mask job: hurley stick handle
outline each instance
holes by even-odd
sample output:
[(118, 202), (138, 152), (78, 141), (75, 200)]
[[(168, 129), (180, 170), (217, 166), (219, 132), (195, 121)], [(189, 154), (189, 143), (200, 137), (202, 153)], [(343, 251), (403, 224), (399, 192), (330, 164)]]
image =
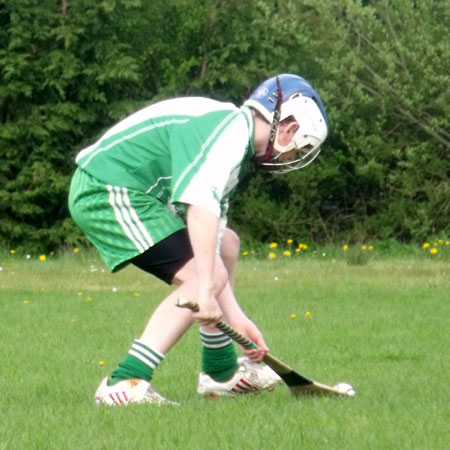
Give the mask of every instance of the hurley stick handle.
[(229, 325), (225, 322), (221, 320), (215, 326), (243, 347), (248, 349), (257, 348), (257, 345), (247, 338), (239, 333), (235, 330)]
[(194, 312), (198, 312), (199, 310), (198, 304), (193, 301), (183, 298), (178, 298), (176, 302), (176, 306), (179, 307), (189, 309), (193, 311)]
[[(228, 324), (221, 320), (215, 324), (215, 327), (219, 329), (224, 333), (230, 337), (239, 344), (248, 349), (257, 348), (257, 345), (247, 338), (239, 333), (235, 330)], [(191, 309), (192, 311), (196, 312), (200, 311), (198, 305), (194, 302), (190, 300), (183, 298), (179, 298), (176, 303), (176, 306), (183, 308)]]

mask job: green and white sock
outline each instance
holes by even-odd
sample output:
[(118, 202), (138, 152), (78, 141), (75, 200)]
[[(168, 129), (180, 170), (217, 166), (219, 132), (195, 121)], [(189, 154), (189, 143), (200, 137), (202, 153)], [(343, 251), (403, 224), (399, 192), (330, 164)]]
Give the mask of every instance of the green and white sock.
[(113, 371), (109, 385), (113, 385), (125, 379), (143, 379), (149, 382), (151, 381), (154, 371), (164, 359), (165, 355), (150, 347), (145, 345), (141, 340), (135, 339), (127, 355), (124, 360), (120, 362), (119, 366)]
[(238, 368), (236, 348), (231, 339), (222, 332), (214, 333), (205, 332), (201, 327), (200, 329), (200, 334), (203, 346), (202, 357), (202, 371), (207, 374), (216, 381), (222, 382), (228, 380)]

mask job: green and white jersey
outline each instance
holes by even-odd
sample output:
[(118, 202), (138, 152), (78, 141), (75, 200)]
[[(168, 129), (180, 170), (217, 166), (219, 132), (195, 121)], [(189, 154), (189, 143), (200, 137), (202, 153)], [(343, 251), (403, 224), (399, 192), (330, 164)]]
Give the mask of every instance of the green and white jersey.
[(86, 172), (107, 185), (124, 187), (142, 192), (167, 204), (191, 204), (200, 206), (218, 216), (225, 216), (228, 198), (237, 185), (242, 167), (254, 153), (253, 144), (253, 118), (249, 107), (238, 108), (230, 103), (224, 103), (204, 98), (194, 97), (192, 98), (179, 98), (160, 102), (140, 110), (117, 124), (105, 133), (96, 143), (80, 152), (76, 159), (78, 165)]

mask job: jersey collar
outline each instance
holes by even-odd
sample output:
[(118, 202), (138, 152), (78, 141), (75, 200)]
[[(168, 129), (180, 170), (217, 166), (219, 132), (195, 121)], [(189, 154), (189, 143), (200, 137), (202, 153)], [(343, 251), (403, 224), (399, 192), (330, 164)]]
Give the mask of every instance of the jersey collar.
[(251, 109), (247, 106), (243, 105), (240, 109), (244, 116), (246, 120), (249, 132), (249, 143), (247, 151), (248, 156), (250, 157), (254, 155), (255, 154), (254, 145), (254, 118)]

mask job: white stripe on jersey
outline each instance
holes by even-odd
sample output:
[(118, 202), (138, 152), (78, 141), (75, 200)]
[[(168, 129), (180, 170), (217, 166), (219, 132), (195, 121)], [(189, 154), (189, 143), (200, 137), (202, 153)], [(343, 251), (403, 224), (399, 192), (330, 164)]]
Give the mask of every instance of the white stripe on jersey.
[[(77, 163), (92, 152), (95, 151), (104, 140), (124, 132), (129, 128), (134, 127), (151, 119), (156, 119), (169, 116), (182, 116), (197, 117), (207, 113), (226, 109), (235, 110), (236, 108), (233, 104), (220, 102), (211, 99), (199, 97), (187, 97), (165, 100), (146, 107), (132, 114), (115, 125), (111, 128), (94, 144), (80, 151), (76, 158)], [(189, 119), (174, 119), (163, 122), (158, 126), (163, 126), (172, 123), (186, 123)], [(98, 152), (95, 152), (81, 167), (85, 167)], [(112, 145), (120, 142), (123, 140), (134, 136), (135, 133), (122, 139), (116, 140)], [(144, 132), (151, 128), (147, 128), (141, 131)], [(107, 150), (107, 148), (99, 150), (102, 151)]]
[(77, 163), (84, 157), (90, 154), (88, 158), (85, 162), (81, 164), (80, 168), (85, 168), (96, 155), (100, 153), (108, 150), (116, 145), (129, 139), (151, 130), (157, 128), (169, 125), (175, 123), (181, 124), (188, 122), (188, 119), (173, 119), (153, 124), (135, 131), (135, 132), (129, 134), (121, 137), (115, 140), (106, 146), (98, 148), (108, 135), (105, 135), (98, 141), (93, 145), (83, 150), (77, 155), (76, 160)]
[[(124, 202), (121, 196), (122, 192), (120, 187), (108, 185), (107, 188), (110, 193), (109, 202), (114, 210), (116, 218), (127, 236), (140, 252), (142, 253), (152, 245), (152, 241), (146, 242), (145, 238), (140, 234), (136, 226), (131, 220), (130, 213), (137, 218), (137, 214), (131, 206), (127, 195), (126, 188), (125, 189), (124, 197), (126, 198), (125, 203), (129, 205), (130, 211), (127, 211), (127, 205), (124, 206)], [(141, 226), (143, 227), (143, 224), (137, 219)]]
[(203, 144), (199, 153), (192, 163), (188, 165), (180, 176), (172, 190), (172, 196), (174, 196), (179, 186), (186, 176), (189, 171), (196, 165), (200, 158), (202, 158), (206, 148), (207, 148), (210, 143), (225, 126), (227, 123), (239, 115), (239, 111), (234, 110), (234, 111), (224, 118), (222, 121), (215, 129), (208, 138)]
[(107, 131), (102, 138), (108, 138), (120, 133), (124, 132), (128, 129), (151, 119), (159, 120), (164, 117), (171, 117), (173, 118), (181, 116), (196, 117), (216, 111), (222, 111), (226, 109), (233, 110), (237, 108), (231, 103), (224, 103), (214, 100), (202, 97), (182, 97), (173, 99), (165, 100), (150, 105), (132, 114), (119, 122)]
[(226, 214), (227, 206), (227, 196), (236, 186), (240, 169), (250, 137), (247, 123), (244, 117), (239, 113), (233, 117), (219, 130), (217, 138), (207, 150), (204, 160), (198, 168), (193, 168), (196, 172), (189, 181), (189, 185), (181, 192), (180, 187), (177, 192), (173, 191), (171, 201), (176, 201), (187, 204), (197, 205), (209, 211), (217, 217)]
[(162, 180), (166, 179), (170, 179), (173, 177), (171, 176), (167, 176), (163, 177), (159, 177), (155, 183), (151, 186), (149, 188), (145, 193), (147, 194), (151, 192), (159, 183)]

